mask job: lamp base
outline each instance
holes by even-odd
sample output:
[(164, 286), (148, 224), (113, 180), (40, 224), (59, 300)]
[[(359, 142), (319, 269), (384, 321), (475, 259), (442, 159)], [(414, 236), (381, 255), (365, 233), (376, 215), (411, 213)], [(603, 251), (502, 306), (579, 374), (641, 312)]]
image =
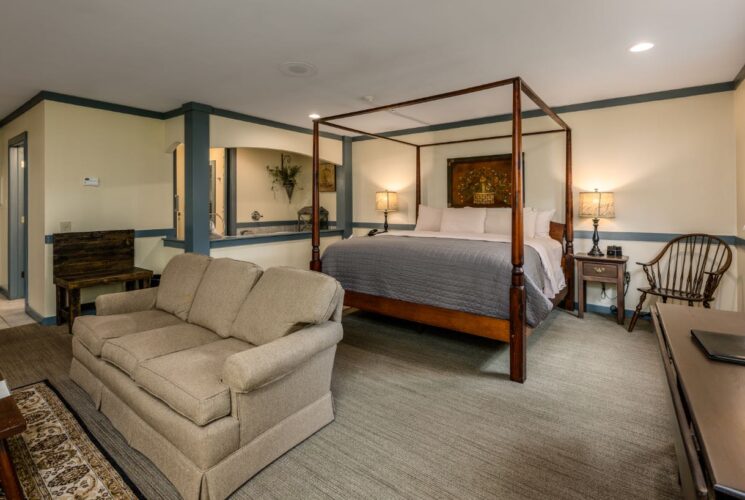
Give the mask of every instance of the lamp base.
[(388, 220), (387, 218), (388, 214), (388, 210), (384, 211), (384, 231), (382, 232), (388, 232)]
[(592, 240), (593, 242), (593, 247), (588, 253), (589, 256), (594, 256), (601, 257), (605, 255), (603, 253), (598, 246), (599, 242), (599, 237), (598, 230), (599, 218), (592, 218), (594, 229)]

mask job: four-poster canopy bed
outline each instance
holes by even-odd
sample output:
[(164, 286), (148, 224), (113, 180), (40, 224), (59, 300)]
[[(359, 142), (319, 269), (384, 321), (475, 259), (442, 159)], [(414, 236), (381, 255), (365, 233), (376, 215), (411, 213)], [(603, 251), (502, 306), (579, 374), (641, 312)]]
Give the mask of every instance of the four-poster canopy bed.
[[(526, 338), (528, 327), (526, 319), (526, 297), (523, 186), (522, 137), (526, 136), (564, 132), (566, 141), (565, 225), (551, 221), (550, 236), (563, 244), (562, 268), (567, 286), (551, 300), (554, 306), (562, 302), (565, 308), (573, 309), (573, 239), (572, 160), (571, 129), (519, 76), (482, 85), (388, 105), (316, 119), (313, 123), (312, 258), (310, 265), (311, 270), (321, 271), (319, 209), (319, 127), (323, 125), (354, 133), (391, 141), (414, 147), (416, 151), (416, 204), (418, 218), (421, 201), (421, 149), (453, 144), (511, 138), (511, 176), (512, 180), (511, 213), (511, 265), (509, 295), (509, 320), (465, 311), (446, 308), (349, 290), (346, 291), (345, 305), (417, 322), (508, 342), (510, 351), (510, 379), (519, 382), (526, 380)], [(418, 144), (379, 133), (372, 133), (345, 126), (333, 121), (445, 99), (497, 88), (504, 86), (512, 86), (512, 134)], [(548, 116), (561, 128), (527, 133), (522, 132), (522, 94), (527, 96)]]

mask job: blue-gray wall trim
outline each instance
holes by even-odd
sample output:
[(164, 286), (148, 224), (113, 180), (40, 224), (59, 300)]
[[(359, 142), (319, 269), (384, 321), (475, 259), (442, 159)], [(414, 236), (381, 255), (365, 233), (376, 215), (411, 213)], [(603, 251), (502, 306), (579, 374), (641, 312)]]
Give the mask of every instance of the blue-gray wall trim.
[(32, 108), (44, 100), (43, 92), (39, 92), (9, 114), (0, 120), (0, 128), (6, 125), (24, 114)]
[[(641, 232), (619, 232), (599, 231), (600, 240), (623, 241), (661, 242), (667, 242), (678, 236), (683, 236), (679, 233), (663, 233)], [(586, 230), (574, 230), (575, 239), (591, 239), (593, 232)], [(736, 241), (736, 236), (730, 235), (717, 235), (729, 245), (735, 245)]]
[[(610, 306), (608, 305), (603, 305), (587, 303), (585, 309), (586, 312), (589, 312), (601, 314), (611, 315)], [(624, 309), (624, 313), (625, 317), (629, 318), (633, 316), (634, 310), (632, 309)], [(574, 307), (574, 311), (578, 310), (578, 304), (575, 300)], [(613, 314), (613, 315), (615, 319), (615, 315)]]
[[(204, 111), (210, 114), (271, 127), (308, 134), (312, 134), (312, 129), (294, 125), (223, 109), (217, 108), (207, 105), (193, 102), (187, 103), (178, 108), (164, 112), (155, 111), (92, 99), (85, 98), (48, 91), (41, 91), (6, 116), (0, 120), (0, 127), (4, 126), (22, 115), (39, 103), (47, 100), (115, 112), (163, 120), (183, 115), (188, 111), (193, 110)], [(320, 136), (332, 139), (341, 140), (343, 136), (328, 132), (321, 132)]]
[(163, 119), (163, 113), (129, 106), (102, 101), (47, 91), (41, 91), (34, 96), (4, 118), (0, 120), (0, 127), (4, 126), (22, 115), (36, 105), (45, 100), (110, 111), (151, 118), (158, 119)]
[[(694, 96), (698, 95), (730, 91), (735, 90), (735, 82), (731, 81), (692, 87), (669, 90), (637, 95), (606, 99), (562, 106), (551, 107), (557, 113), (565, 113), (590, 110), (648, 102)], [(381, 133), (382, 136), (390, 137), (473, 126), (508, 121), (513, 117), (510, 113), (479, 118), (405, 129)], [(522, 118), (530, 118), (544, 116), (544, 112), (540, 110), (523, 111)], [(372, 140), (376, 138), (368, 136), (355, 136), (352, 141)]]
[(236, 224), (238, 228), (248, 228), (263, 227), (278, 226), (293, 225), (297, 224), (297, 220), (281, 220), (277, 221), (259, 221), (243, 222), (239, 222)]
[[(135, 238), (167, 237), (175, 237), (175, 228), (163, 228), (161, 229), (153, 229), (135, 230)], [(54, 244), (54, 238), (53, 234), (49, 234), (44, 236), (44, 244)]]
[(210, 116), (206, 106), (196, 103), (189, 103), (184, 105), (185, 112), (184, 116), (185, 162), (185, 230), (184, 238), (186, 251), (209, 255), (210, 216), (209, 211), (210, 170)]
[[(210, 240), (210, 248), (220, 248), (280, 242), (289, 241), (310, 239), (312, 234), (308, 231), (302, 232), (276, 234), (272, 233), (227, 238), (216, 240)], [(163, 241), (165, 247), (180, 248), (185, 248), (185, 241), (166, 237)], [(335, 230), (321, 230), (321, 237), (338, 236), (343, 236), (343, 230)]]
[(25, 311), (28, 316), (38, 323), (45, 326), (51, 326), (56, 324), (56, 316), (45, 317), (36, 311), (31, 307), (27, 304), (25, 307)]
[(734, 79), (733, 84), (734, 82), (734, 87), (735, 89), (739, 88), (739, 87), (745, 79), (745, 63)]
[(227, 197), (225, 223), (226, 234), (232, 236), (237, 234), (237, 148), (226, 148), (226, 185)]
[[(599, 231), (600, 240), (623, 241), (662, 242), (667, 242), (676, 237), (683, 235), (676, 233), (629, 232), (621, 232)], [(719, 237), (723, 239), (728, 245), (745, 244), (745, 239), (730, 235), (720, 235)], [(377, 222), (354, 222), (352, 227), (359, 228), (382, 228), (384, 224)], [(591, 239), (593, 231), (584, 230), (574, 230), (575, 239)], [(404, 230), (411, 230), (415, 229), (415, 224), (389, 224), (389, 229)]]

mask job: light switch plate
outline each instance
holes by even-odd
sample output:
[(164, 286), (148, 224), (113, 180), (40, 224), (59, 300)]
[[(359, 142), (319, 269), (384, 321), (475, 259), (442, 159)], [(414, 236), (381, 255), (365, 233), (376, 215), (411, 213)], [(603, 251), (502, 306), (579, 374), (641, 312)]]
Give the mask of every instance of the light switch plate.
[(89, 186), (98, 187), (99, 185), (99, 178), (97, 177), (84, 177), (83, 181), (83, 185), (85, 186)]
[(61, 222), (60, 223), (60, 232), (64, 233), (67, 232), (71, 232), (72, 230), (72, 226), (71, 221), (63, 221)]

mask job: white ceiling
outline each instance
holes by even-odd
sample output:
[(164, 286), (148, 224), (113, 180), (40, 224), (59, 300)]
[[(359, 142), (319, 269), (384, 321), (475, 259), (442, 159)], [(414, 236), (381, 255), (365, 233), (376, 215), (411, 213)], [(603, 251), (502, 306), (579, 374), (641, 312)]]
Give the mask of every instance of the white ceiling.
[[(0, 4), (0, 117), (6, 115), (42, 89), (160, 111), (170, 110), (189, 100), (293, 124), (308, 126), (311, 111), (326, 115), (356, 110), (368, 105), (360, 97), (372, 94), (379, 105), (520, 75), (552, 106), (733, 80), (745, 61), (745, 0), (264, 0), (126, 0), (3, 0)], [(510, 99), (497, 100), (494, 93), (457, 105), (400, 110), (418, 121), (388, 116), (371, 117), (366, 129), (400, 128), (507, 112)], [(311, 78), (286, 77), (277, 68), (285, 61), (307, 61), (317, 66), (319, 72)], [(627, 48), (643, 39), (657, 44), (650, 52), (631, 54)]]

